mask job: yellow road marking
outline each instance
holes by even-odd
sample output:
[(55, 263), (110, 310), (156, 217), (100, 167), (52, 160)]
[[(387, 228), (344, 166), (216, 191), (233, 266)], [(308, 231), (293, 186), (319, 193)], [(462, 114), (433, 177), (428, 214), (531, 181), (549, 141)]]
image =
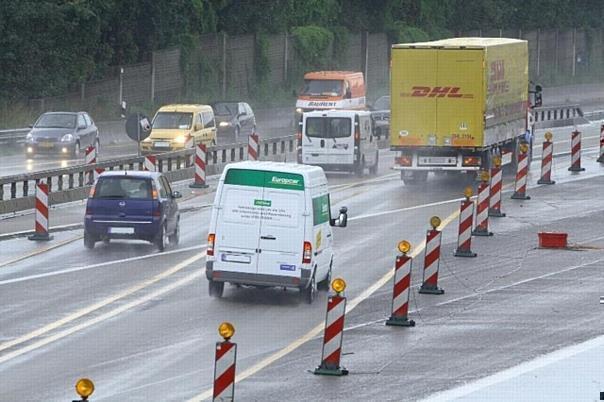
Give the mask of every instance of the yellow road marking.
[(6, 262), (0, 263), (0, 268), (23, 260), (29, 258), (36, 256), (43, 253), (57, 248), (75, 241), (82, 239), (84, 235), (80, 235), (73, 238), (65, 240), (42, 249), (36, 250), (30, 253), (13, 259)]
[[(61, 327), (117, 301), (131, 295), (156, 283), (178, 272), (207, 255), (204, 251), (193, 256), (165, 271), (158, 274), (153, 277), (116, 294), (75, 312), (63, 318), (48, 324), (43, 327), (28, 333), (12, 340), (0, 344), (0, 352), (39, 337)], [(49, 343), (55, 340), (60, 339), (70, 334), (106, 319), (110, 318), (124, 311), (156, 296), (161, 289), (148, 295), (124, 305), (100, 316), (54, 335), (19, 349), (0, 357), (0, 363), (4, 362), (32, 350), (36, 349)], [(184, 278), (162, 289), (172, 289), (181, 285), (172, 286), (179, 283), (184, 284), (190, 282), (193, 278), (189, 275), (190, 280), (183, 282)], [(195, 273), (196, 277), (200, 275), (204, 270)], [(166, 290), (159, 294), (165, 293), (170, 290)]]

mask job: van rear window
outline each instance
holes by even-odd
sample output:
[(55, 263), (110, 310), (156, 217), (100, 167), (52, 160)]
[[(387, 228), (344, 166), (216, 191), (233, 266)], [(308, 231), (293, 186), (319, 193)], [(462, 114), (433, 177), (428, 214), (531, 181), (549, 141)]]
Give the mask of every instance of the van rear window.
[(224, 184), (261, 187), (294, 190), (304, 190), (304, 179), (302, 175), (283, 172), (275, 172), (258, 170), (244, 169), (229, 169), (227, 172)]
[(151, 185), (150, 180), (138, 178), (118, 177), (106, 177), (100, 179), (96, 185), (94, 196), (93, 198), (102, 199), (151, 199)]
[(351, 127), (351, 118), (331, 117), (310, 117), (306, 119), (305, 126), (305, 132), (306, 136), (316, 138), (344, 138), (352, 136)]

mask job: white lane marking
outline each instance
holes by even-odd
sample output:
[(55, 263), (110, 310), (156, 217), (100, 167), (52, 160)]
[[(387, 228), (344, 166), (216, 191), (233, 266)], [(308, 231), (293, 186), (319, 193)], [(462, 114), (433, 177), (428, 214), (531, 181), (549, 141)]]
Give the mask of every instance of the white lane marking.
[(409, 211), (426, 208), (444, 205), (449, 204), (454, 202), (458, 202), (466, 198), (462, 197), (461, 198), (451, 199), (432, 203), (419, 205), (391, 210), (378, 212), (356, 216), (349, 218), (348, 221), (352, 221), (369, 218), (385, 215)]
[(582, 353), (604, 345), (604, 336), (600, 336), (584, 342), (566, 347), (507, 369), (495, 374), (461, 386), (459, 387), (437, 393), (421, 401), (446, 401), (460, 398), (483, 389), (523, 375)]
[(83, 238), (83, 234), (75, 237), (64, 240), (58, 243), (42, 249), (35, 250), (27, 254), (16, 257), (8, 261), (0, 263), (0, 268), (10, 265), (28, 258), (33, 257), (48, 251), (55, 249)]
[[(0, 352), (48, 333), (93, 312), (150, 286), (178, 272), (202, 258), (206, 255), (205, 251), (189, 258), (184, 261), (157, 275), (127, 289), (102, 300), (87, 307), (83, 308), (60, 319), (12, 340), (0, 344)], [(0, 363), (47, 344), (53, 340), (59, 339), (74, 332), (73, 328), (84, 328), (88, 326), (85, 322), (75, 327), (63, 331), (53, 336), (49, 337), (0, 357)], [(88, 322), (99, 322), (99, 318), (106, 316), (108, 312)], [(206, 268), (195, 274), (200, 275)], [(117, 314), (113, 314), (105, 318), (112, 317)], [(133, 303), (133, 301), (123, 306), (123, 307)], [(64, 333), (66, 335), (56, 336)], [(31, 348), (35, 345), (39, 346)]]
[[(26, 353), (68, 336), (74, 333), (101, 322), (105, 321), (155, 298), (172, 291), (177, 288), (185, 285), (202, 276), (205, 272), (205, 267), (204, 269), (194, 272), (174, 282), (148, 294), (116, 308), (105, 313), (99, 316), (64, 330), (19, 349), (16, 350), (0, 357), (0, 364)], [(189, 265), (206, 254), (202, 253), (178, 265), (186, 264)], [(3, 345), (0, 346), (1, 351)]]
[(48, 277), (92, 269), (111, 265), (124, 263), (146, 259), (160, 257), (173, 254), (185, 252), (193, 250), (205, 248), (205, 244), (197, 246), (194, 246), (153, 254), (127, 258), (118, 260), (114, 260), (90, 265), (66, 269), (39, 274), (21, 277), (0, 281), (0, 286), (3, 285), (21, 282)]

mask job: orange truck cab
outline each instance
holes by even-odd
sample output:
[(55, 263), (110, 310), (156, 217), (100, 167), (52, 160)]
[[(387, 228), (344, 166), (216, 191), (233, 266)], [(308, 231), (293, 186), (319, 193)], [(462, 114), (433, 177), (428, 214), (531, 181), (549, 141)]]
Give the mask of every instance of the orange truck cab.
[(363, 74), (362, 72), (343, 71), (320, 71), (318, 72), (309, 72), (304, 75), (304, 85), (302, 89), (298, 94), (298, 98), (296, 102), (296, 123), (301, 121), (302, 113), (315, 110), (328, 109), (365, 109), (366, 105), (366, 87)]

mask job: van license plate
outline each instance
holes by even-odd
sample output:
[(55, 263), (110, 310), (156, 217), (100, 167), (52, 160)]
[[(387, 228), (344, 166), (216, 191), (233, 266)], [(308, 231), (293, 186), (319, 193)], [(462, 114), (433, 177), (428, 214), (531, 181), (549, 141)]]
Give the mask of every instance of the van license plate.
[(54, 146), (53, 143), (49, 142), (42, 142), (38, 144), (39, 147), (44, 148), (52, 148)]
[(134, 234), (134, 228), (130, 227), (110, 227), (109, 229), (109, 233), (114, 234)]
[(247, 255), (235, 254), (223, 254), (221, 255), (221, 259), (224, 263), (225, 262), (246, 263), (247, 264), (251, 263), (251, 256)]
[(170, 147), (170, 143), (168, 142), (155, 142), (154, 145), (157, 148), (168, 148)]

